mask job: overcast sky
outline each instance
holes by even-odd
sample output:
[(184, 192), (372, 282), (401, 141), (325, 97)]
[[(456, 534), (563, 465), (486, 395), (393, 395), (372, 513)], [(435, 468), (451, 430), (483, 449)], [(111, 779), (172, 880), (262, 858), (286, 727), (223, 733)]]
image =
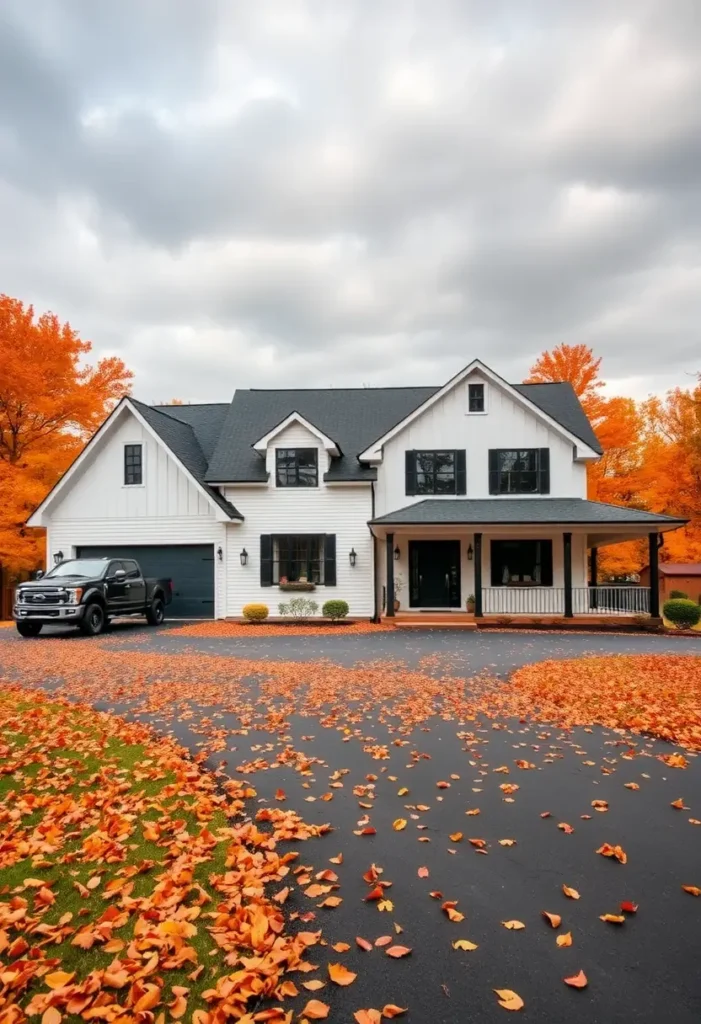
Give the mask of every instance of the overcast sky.
[(0, 290), (68, 319), (99, 355), (118, 353), (136, 373), (135, 394), (145, 400), (228, 400), (236, 387), (440, 384), (476, 356), (511, 380), (520, 381), (539, 352), (562, 341), (592, 344), (616, 390), (639, 396), (690, 381), (701, 360), (701, 0), (138, 0), (0, 0)]

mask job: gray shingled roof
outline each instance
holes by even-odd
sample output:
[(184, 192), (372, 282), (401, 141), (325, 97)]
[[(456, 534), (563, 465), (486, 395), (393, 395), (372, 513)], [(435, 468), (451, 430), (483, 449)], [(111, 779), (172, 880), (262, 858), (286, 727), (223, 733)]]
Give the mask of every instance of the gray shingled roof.
[[(128, 399), (194, 478), (226, 513), (230, 518), (237, 519), (243, 518), (233, 505), (222, 496), (216, 489), (209, 486), (206, 481), (207, 460), (192, 425), (184, 422), (180, 419), (132, 398)], [(179, 409), (187, 407), (170, 407)]]
[(252, 445), (286, 418), (291, 412), (296, 411), (339, 445), (343, 455), (333, 461), (325, 480), (376, 480), (376, 469), (359, 463), (356, 457), (375, 439), (385, 433), (434, 393), (436, 387), (420, 388), (329, 389), (297, 390), (242, 390), (236, 392), (223, 427), (220, 439), (209, 466), (207, 481), (216, 482), (266, 481), (265, 458), (252, 449)]
[(508, 497), (483, 499), (426, 499), (372, 520), (373, 525), (510, 524), (567, 524), (574, 525), (681, 524), (687, 520), (608, 504), (573, 498), (521, 498)]
[(565, 382), (530, 384), (516, 384), (512, 386), (546, 413), (599, 454), (603, 451), (592, 427), (570, 383)]
[[(212, 483), (258, 481), (267, 480), (264, 458), (251, 446), (295, 410), (338, 444), (343, 454), (333, 461), (325, 480), (376, 480), (376, 468), (358, 463), (357, 456), (438, 391), (438, 387), (402, 388), (279, 390), (237, 390), (223, 424), (219, 440), (209, 464), (206, 479)], [(518, 391), (576, 436), (599, 452), (601, 448), (570, 383), (515, 386)], [(196, 407), (175, 407), (168, 415), (180, 415), (183, 410)]]

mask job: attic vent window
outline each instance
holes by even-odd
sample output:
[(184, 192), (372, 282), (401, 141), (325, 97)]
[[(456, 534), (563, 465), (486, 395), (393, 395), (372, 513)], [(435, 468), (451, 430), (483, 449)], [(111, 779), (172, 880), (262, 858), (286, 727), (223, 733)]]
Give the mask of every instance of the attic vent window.
[(470, 413), (481, 413), (485, 412), (485, 385), (482, 383), (471, 383), (468, 387), (468, 409)]

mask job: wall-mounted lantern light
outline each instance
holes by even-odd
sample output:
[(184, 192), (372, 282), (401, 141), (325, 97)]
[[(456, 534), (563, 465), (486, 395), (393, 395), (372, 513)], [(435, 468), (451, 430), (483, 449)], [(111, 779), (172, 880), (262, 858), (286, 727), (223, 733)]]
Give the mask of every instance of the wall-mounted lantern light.
[(221, 546), (220, 545), (217, 549), (217, 555), (219, 562), (223, 561), (223, 550)]
[(240, 552), (240, 561), (242, 566), (246, 566), (248, 559), (248, 554), (245, 548)]
[(356, 566), (357, 555), (353, 547), (349, 553), (349, 560), (351, 568)]
[(53, 554), (54, 565), (58, 565), (63, 561), (64, 557), (64, 553), (60, 550)]
[(467, 555), (468, 561), (472, 561), (473, 559), (473, 548), (471, 544), (469, 544), (467, 550)]
[(397, 545), (394, 550), (394, 558), (395, 560), (399, 560), (401, 552), (399, 546)]

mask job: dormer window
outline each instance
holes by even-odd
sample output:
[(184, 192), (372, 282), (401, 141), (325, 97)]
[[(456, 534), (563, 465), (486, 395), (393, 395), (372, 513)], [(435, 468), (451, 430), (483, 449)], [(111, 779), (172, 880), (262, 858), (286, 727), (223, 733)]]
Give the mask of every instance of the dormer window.
[(485, 413), (485, 385), (482, 383), (470, 383), (468, 386), (468, 411), (471, 413)]
[(285, 449), (276, 449), (276, 487), (318, 487), (318, 449), (314, 448)]

